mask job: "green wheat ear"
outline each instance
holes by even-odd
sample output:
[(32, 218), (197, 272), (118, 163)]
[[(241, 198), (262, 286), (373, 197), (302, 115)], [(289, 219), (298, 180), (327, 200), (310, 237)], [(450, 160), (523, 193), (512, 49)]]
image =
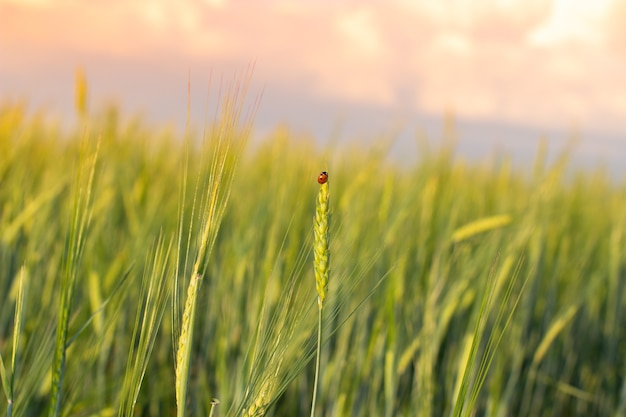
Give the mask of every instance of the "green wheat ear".
[(316, 211), (314, 223), (314, 235), (315, 239), (314, 246), (314, 266), (316, 282), (316, 287), (318, 294), (318, 305), (321, 310), (328, 291), (329, 265), (330, 260), (329, 243), (329, 225), (330, 221), (329, 206), (329, 193), (328, 174), (324, 172), (317, 178), (320, 185), (316, 206)]

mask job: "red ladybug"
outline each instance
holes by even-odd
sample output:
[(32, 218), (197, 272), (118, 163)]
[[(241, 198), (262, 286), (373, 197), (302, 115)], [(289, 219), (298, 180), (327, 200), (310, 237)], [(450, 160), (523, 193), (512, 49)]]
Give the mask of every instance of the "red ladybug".
[(325, 171), (320, 173), (317, 180), (319, 184), (323, 184), (327, 182), (328, 178), (328, 172)]

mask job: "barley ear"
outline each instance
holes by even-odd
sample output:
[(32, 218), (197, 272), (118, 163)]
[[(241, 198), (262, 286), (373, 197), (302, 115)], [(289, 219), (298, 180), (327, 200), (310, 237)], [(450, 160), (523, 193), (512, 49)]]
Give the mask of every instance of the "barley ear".
[(318, 295), (318, 305), (321, 310), (328, 291), (329, 267), (330, 258), (329, 247), (329, 226), (330, 222), (329, 205), (329, 185), (327, 181), (328, 174), (324, 171), (317, 180), (321, 183), (318, 195), (316, 206), (316, 212), (314, 222), (314, 266), (316, 282), (316, 287)]
[(274, 387), (275, 381), (271, 379), (264, 382), (260, 391), (255, 400), (249, 408), (244, 412), (243, 417), (260, 417), (265, 416), (271, 400), (275, 386)]

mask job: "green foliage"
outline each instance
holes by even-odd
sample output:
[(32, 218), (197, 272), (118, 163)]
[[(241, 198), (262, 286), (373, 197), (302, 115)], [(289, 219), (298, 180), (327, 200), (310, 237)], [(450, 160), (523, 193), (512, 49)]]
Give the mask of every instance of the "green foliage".
[[(66, 133), (39, 115), (27, 117), (19, 104), (0, 108), (0, 363), (5, 400), (0, 412), (15, 416), (38, 416), (48, 412), (57, 397), (60, 415), (86, 416), (133, 415), (158, 416), (176, 414), (176, 360), (187, 286), (195, 272), (202, 272), (202, 284), (197, 289), (185, 406), (187, 415), (253, 415), (260, 409), (276, 416), (307, 415), (313, 390), (317, 316), (312, 224), (319, 171), (327, 167), (332, 175), (332, 274), (324, 307), (324, 337), (316, 414), (328, 416), (414, 416), (479, 415), (489, 416), (622, 415), (626, 409), (626, 257), (626, 186), (601, 171), (576, 172), (569, 167), (565, 156), (548, 165), (541, 149), (531, 170), (515, 169), (507, 158), (469, 165), (454, 158), (450, 147), (420, 149), (419, 164), (402, 168), (386, 162), (384, 148), (317, 150), (313, 144), (279, 129), (243, 156), (233, 177), (234, 160), (226, 161), (227, 186), (217, 191), (223, 211), (210, 211), (211, 153), (190, 135), (189, 142), (166, 130), (154, 130), (135, 118), (124, 122), (114, 108), (85, 118), (76, 133)], [(219, 215), (219, 233), (211, 234), (202, 250), (202, 231), (212, 212)], [(99, 142), (98, 161), (92, 174), (95, 143)], [(86, 142), (90, 151), (80, 158), (81, 145)], [(172, 314), (163, 314), (171, 302)], [(68, 304), (60, 310), (62, 296)]]

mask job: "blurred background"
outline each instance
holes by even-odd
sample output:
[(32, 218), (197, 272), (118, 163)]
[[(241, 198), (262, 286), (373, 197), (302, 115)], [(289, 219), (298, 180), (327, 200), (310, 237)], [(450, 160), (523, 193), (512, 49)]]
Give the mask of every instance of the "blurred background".
[(83, 68), (88, 78), (91, 108), (115, 102), (125, 114), (139, 113), (146, 119), (183, 130), (187, 116), (188, 85), (190, 81), (191, 123), (201, 127), (213, 117), (207, 114), (207, 98), (216, 91), (221, 79), (255, 66), (250, 98), (263, 94), (255, 123), (255, 137), (264, 138), (282, 123), (300, 135), (310, 135), (322, 143), (334, 140), (357, 140), (365, 146), (380, 136), (397, 138), (392, 155), (406, 161), (418, 153), (415, 137), (426, 137), (435, 144), (445, 132), (456, 139), (458, 156), (473, 159), (487, 158), (495, 152), (508, 152), (518, 161), (531, 161), (543, 137), (553, 155), (573, 144), (572, 160), (580, 166), (604, 166), (621, 177), (626, 169), (626, 0), (428, 0), (356, 1), (142, 0), (81, 1), (75, 0), (0, 0), (0, 100), (7, 102), (25, 101), (32, 112), (42, 109), (71, 125), (74, 120), (74, 76), (76, 68)]

